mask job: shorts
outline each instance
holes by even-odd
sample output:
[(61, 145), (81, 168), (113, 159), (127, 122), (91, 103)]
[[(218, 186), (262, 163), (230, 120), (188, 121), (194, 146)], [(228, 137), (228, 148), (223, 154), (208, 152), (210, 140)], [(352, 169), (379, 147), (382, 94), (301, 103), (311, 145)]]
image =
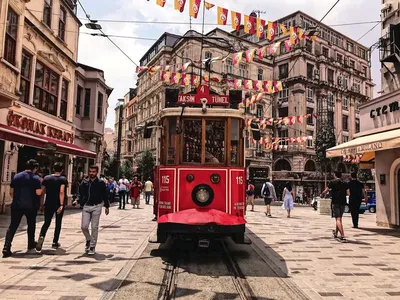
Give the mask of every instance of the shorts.
[(272, 198), (264, 198), (264, 201), (265, 205), (271, 205), (272, 201)]
[(345, 210), (345, 205), (339, 204), (332, 204), (331, 208), (332, 212), (332, 218), (342, 218)]

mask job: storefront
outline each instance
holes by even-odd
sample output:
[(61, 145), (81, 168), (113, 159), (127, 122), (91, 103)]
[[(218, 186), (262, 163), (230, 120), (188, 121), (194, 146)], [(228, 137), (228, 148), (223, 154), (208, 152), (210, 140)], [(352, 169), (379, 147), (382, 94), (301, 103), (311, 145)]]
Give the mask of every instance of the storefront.
[(395, 92), (379, 97), (370, 102), (365, 104), (360, 107), (360, 132), (354, 140), (337, 146), (328, 150), (327, 157), (349, 156), (360, 160), (360, 168), (371, 169), (375, 169), (375, 179), (377, 210), (376, 216), (378, 225), (392, 227), (400, 227), (400, 91)]
[[(2, 156), (1, 163), (2, 169), (0, 194), (1, 212), (4, 212), (11, 202), (9, 194), (9, 186), (12, 179), (15, 174), (25, 169), (25, 163), (30, 159), (36, 159), (40, 165), (40, 171), (45, 175), (52, 174), (52, 165), (56, 162), (61, 162), (64, 166), (64, 173), (70, 183), (72, 183), (72, 175), (81, 164), (74, 166), (75, 162), (86, 162), (85, 169), (91, 159), (93, 162), (96, 157), (96, 153), (89, 151), (74, 144), (74, 129), (72, 124), (61, 120), (57, 120), (38, 111), (25, 106), (14, 106), (9, 109), (0, 109), (0, 152)], [(72, 191), (70, 188), (67, 193), (70, 197)]]

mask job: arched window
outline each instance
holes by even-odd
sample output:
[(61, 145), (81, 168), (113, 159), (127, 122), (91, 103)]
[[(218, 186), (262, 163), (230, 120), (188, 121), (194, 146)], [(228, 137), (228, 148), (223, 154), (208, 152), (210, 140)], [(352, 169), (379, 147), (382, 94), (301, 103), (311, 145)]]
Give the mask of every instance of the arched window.
[(307, 161), (307, 162), (305, 166), (305, 171), (314, 172), (316, 171), (316, 166), (314, 161), (311, 160)]
[(289, 162), (285, 159), (279, 159), (275, 164), (275, 171), (291, 171), (291, 166)]

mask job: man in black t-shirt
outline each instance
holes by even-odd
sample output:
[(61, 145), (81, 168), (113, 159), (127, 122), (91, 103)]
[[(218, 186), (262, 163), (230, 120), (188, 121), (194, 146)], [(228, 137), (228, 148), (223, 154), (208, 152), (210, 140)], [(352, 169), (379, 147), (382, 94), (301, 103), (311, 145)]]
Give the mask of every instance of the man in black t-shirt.
[(60, 247), (59, 238), (61, 230), (62, 220), (64, 209), (65, 192), (68, 183), (66, 177), (62, 176), (63, 167), (61, 163), (54, 163), (54, 169), (55, 173), (53, 175), (49, 175), (45, 177), (42, 183), (43, 187), (43, 195), (47, 195), (44, 204), (43, 203), (44, 198), (42, 195), (41, 207), (41, 211), (45, 210), (44, 211), (44, 223), (42, 227), (39, 239), (36, 246), (36, 251), (41, 251), (46, 234), (51, 222), (53, 215), (56, 214), (56, 223), (53, 242), (52, 247), (56, 249)]
[(357, 179), (357, 174), (355, 173), (351, 173), (351, 180), (348, 184), (349, 200), (349, 206), (352, 218), (353, 224), (353, 228), (358, 228), (359, 214), (359, 212), (363, 197), (365, 200), (367, 204), (368, 202), (368, 197), (363, 184), (359, 181)]
[(333, 232), (333, 235), (336, 239), (339, 231), (341, 235), (340, 241), (346, 242), (346, 238), (345, 238), (342, 220), (343, 215), (345, 208), (346, 203), (347, 187), (348, 189), (347, 183), (342, 180), (342, 176), (341, 172), (335, 172), (335, 179), (331, 181), (327, 187), (322, 194), (322, 198), (331, 190), (332, 200), (331, 206), (332, 212), (332, 216), (336, 221), (336, 228)]

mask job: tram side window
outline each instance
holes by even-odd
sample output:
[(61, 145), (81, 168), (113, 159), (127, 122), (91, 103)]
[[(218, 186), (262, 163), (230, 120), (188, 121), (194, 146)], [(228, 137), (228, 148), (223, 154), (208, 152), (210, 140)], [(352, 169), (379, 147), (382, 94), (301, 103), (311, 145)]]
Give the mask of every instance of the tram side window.
[(202, 120), (185, 120), (184, 123), (183, 149), (182, 161), (185, 163), (201, 163), (201, 159), (202, 137)]
[(205, 153), (205, 163), (225, 163), (225, 121), (207, 120), (206, 123), (206, 130)]
[(176, 141), (177, 137), (176, 128), (176, 118), (170, 118), (168, 121), (168, 134), (167, 163), (169, 165), (173, 165), (175, 164), (176, 152)]
[(239, 161), (240, 138), (239, 125), (239, 120), (237, 119), (232, 119), (231, 122), (231, 147), (230, 151), (231, 155), (231, 165), (234, 166), (238, 166), (240, 162)]

